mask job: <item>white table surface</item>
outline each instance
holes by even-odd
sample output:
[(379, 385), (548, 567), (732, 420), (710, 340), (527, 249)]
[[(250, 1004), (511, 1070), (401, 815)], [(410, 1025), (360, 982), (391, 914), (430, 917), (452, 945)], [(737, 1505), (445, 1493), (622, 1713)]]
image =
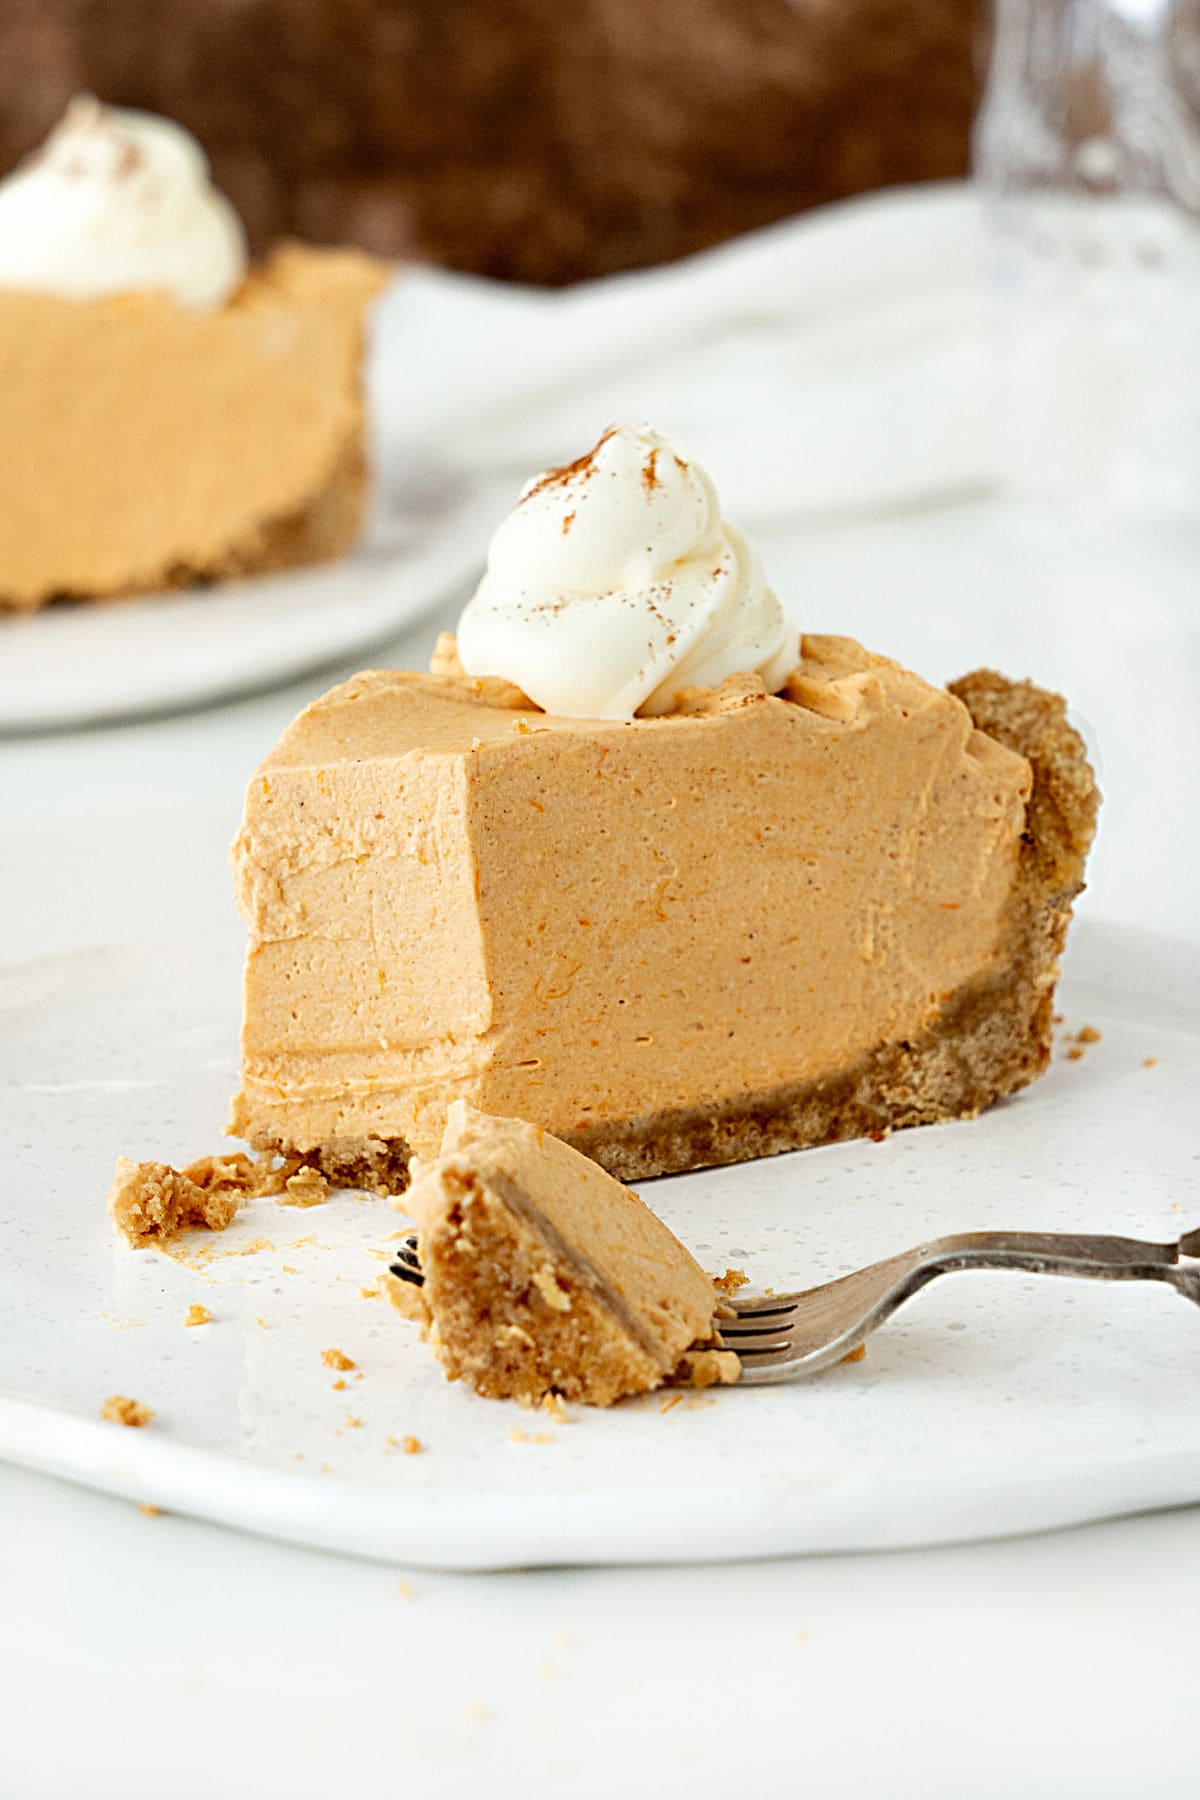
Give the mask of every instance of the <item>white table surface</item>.
[[(773, 1793), (941, 1797), (1194, 1795), (1195, 1620), (1200, 1614), (1200, 1509), (1033, 1539), (939, 1551), (694, 1569), (518, 1573), (480, 1578), (417, 1574), (298, 1551), (158, 1515), (0, 1465), (0, 1797), (284, 1796), (730, 1794), (738, 1781), (776, 1777)], [(1163, 528), (1046, 530), (1036, 519), (982, 504), (762, 540), (769, 566), (804, 627), (850, 632), (939, 680), (985, 663), (1064, 688), (1099, 755), (1106, 801), (1086, 906), (1099, 916), (1197, 936), (1196, 797), (1200, 784), (1200, 542)], [(186, 716), (0, 743), (0, 960), (15, 961), (130, 940), (155, 929), (221, 925), (238, 935), (224, 859), (247, 777), (289, 716), (331, 678)], [(447, 614), (398, 641), (379, 662), (419, 667)], [(754, 1619), (752, 1649), (731, 1646), (729, 1620)]]

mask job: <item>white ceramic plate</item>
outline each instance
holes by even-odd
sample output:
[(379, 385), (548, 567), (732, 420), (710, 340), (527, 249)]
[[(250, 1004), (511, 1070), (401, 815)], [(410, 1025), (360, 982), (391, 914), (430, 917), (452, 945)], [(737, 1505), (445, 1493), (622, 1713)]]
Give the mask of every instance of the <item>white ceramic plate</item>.
[[(941, 1281), (871, 1342), (865, 1361), (795, 1387), (653, 1397), (559, 1423), (448, 1385), (413, 1329), (368, 1294), (403, 1223), (385, 1202), (345, 1194), (304, 1212), (259, 1202), (225, 1236), (192, 1235), (182, 1261), (118, 1245), (102, 1209), (116, 1154), (181, 1159), (214, 1147), (234, 1073), (238, 947), (234, 932), (28, 967), (0, 981), (0, 1134), (6, 1157), (0, 1207), (0, 1455), (120, 1495), (296, 1542), (419, 1565), (486, 1568), (532, 1563), (662, 1561), (885, 1547), (1026, 1531), (1200, 1499), (1200, 1315), (1167, 1289), (976, 1274)], [(1200, 1090), (1200, 948), (1083, 922), (1077, 929), (1061, 994), (1067, 1029), (1094, 1024), (1103, 1040), (980, 1120), (654, 1183), (651, 1201), (711, 1269), (743, 1265), (755, 1281), (780, 1288), (818, 1281), (945, 1230), (978, 1227), (1115, 1230), (1167, 1239), (1200, 1222), (1196, 1097)], [(101, 1400), (117, 1391), (153, 1406), (155, 1421), (140, 1432), (100, 1423)], [(359, 1368), (343, 1378), (321, 1362), (324, 1349), (340, 1348)], [(211, 1309), (211, 1325), (183, 1327), (192, 1301)]]
[(58, 728), (179, 709), (269, 687), (381, 643), (459, 590), (465, 596), (483, 561), (489, 537), (511, 498), (511, 483), (499, 491), (426, 473), (393, 479), (357, 552), (334, 564), (198, 589), (113, 602), (54, 606), (30, 615), (0, 615), (0, 731)]

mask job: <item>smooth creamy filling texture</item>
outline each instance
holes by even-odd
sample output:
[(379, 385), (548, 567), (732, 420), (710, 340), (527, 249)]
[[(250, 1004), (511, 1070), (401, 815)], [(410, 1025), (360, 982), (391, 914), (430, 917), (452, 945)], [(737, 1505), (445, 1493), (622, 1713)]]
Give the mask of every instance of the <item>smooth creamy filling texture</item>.
[(162, 291), (182, 306), (207, 307), (222, 304), (243, 280), (247, 265), (246, 237), (233, 207), (210, 183), (207, 161), (196, 138), (172, 121), (144, 112), (106, 108), (90, 97), (77, 98), (44, 146), (0, 184), (0, 287), (21, 288), (83, 301), (123, 293)]
[(1011, 892), (1032, 778), (1028, 762), (977, 731), (958, 700), (846, 639), (810, 638), (782, 698), (746, 677), (688, 699), (688, 711), (620, 726), (489, 704), (468, 683), (387, 671), (357, 676), (301, 714), (252, 783), (234, 858), (240, 902), (250, 927), (241, 1090), (231, 1127), (258, 1145), (280, 1141), (301, 1149), (353, 1136), (403, 1137), (420, 1156), (434, 1154), (453, 1098), (567, 1135), (596, 1125), (756, 1095), (849, 1068), (876, 1046), (920, 1031), (959, 988), (1003, 972)]
[(346, 458), (360, 454), (363, 426), (360, 372), (365, 310), (384, 279), (381, 266), (357, 254), (285, 248), (248, 277), (231, 302), (214, 312), (183, 309), (162, 293), (84, 302), (16, 291), (0, 292), (0, 598), (22, 605), (52, 594), (125, 592), (168, 581), (174, 570), (204, 570), (266, 523), (289, 517), (314, 501)]
[(715, 686), (734, 673), (758, 672), (769, 692), (779, 689), (798, 660), (798, 633), (769, 584), (759, 554), (741, 533), (723, 519), (715, 487), (706, 471), (671, 440), (647, 426), (612, 426), (585, 457), (534, 478), (490, 542), (486, 575), (458, 623), (458, 653), (468, 674), (511, 680), (548, 713), (596, 719), (622, 719), (671, 712), (677, 692), (689, 686)]

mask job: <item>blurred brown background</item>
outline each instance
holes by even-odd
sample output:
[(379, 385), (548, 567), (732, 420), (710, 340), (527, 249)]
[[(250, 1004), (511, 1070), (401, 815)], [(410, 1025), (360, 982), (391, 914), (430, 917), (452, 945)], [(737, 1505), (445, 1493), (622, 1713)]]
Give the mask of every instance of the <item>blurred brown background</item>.
[(669, 259), (815, 204), (885, 185), (964, 174), (976, 95), (975, 0), (0, 0), (0, 170), (41, 140), (77, 90), (174, 116), (198, 135), (259, 248), (282, 233), (434, 260), (462, 270), (553, 284)]

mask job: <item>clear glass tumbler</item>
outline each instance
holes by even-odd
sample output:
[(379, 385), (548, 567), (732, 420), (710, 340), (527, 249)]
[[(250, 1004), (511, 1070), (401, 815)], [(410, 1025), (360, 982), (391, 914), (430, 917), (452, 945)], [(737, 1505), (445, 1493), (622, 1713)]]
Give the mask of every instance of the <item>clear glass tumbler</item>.
[(1058, 495), (1101, 507), (1200, 518), (1200, 0), (995, 0), (995, 31), (988, 81), (976, 129), (975, 158), (993, 233), (1002, 380), (1000, 403), (1002, 469), (1012, 490), (1025, 495)]

